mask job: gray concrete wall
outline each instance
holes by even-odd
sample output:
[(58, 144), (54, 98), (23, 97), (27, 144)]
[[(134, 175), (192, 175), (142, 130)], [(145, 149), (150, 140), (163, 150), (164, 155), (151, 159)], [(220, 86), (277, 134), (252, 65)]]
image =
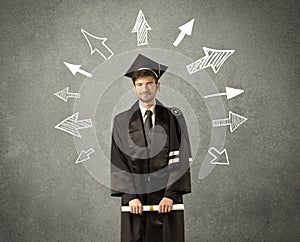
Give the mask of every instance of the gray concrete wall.
[[(198, 174), (208, 150), (211, 132), (211, 121), (203, 101), (187, 82), (174, 77), (174, 86), (190, 103), (196, 115), (200, 133), (199, 148), (193, 151), (192, 180), (193, 192), (185, 197), (186, 241), (295, 241), (300, 239), (299, 224), (299, 183), (299, 77), (299, 4), (295, 1), (132, 1), (70, 1), (2, 0), (0, 9), (1, 37), (1, 60), (0, 105), (1, 111), (0, 210), (0, 241), (119, 241), (120, 222), (119, 199), (110, 197), (110, 190), (88, 173), (83, 164), (73, 164), (78, 156), (72, 136), (54, 128), (56, 124), (73, 113), (74, 99), (64, 102), (55, 97), (54, 93), (68, 86), (73, 93), (79, 90), (85, 78), (79, 74), (73, 77), (62, 62), (66, 61), (75, 64), (81, 64), (83, 69), (90, 72), (106, 61), (96, 53), (90, 56), (88, 44), (79, 29), (83, 28), (96, 36), (108, 38), (107, 44), (116, 55), (137, 49), (158, 48), (179, 53), (193, 60), (197, 60), (204, 55), (202, 46), (220, 49), (232, 49), (236, 51), (216, 74), (209, 68), (205, 69), (219, 91), (223, 92), (227, 86), (244, 89), (245, 93), (231, 100), (222, 97), (226, 113), (231, 110), (248, 118), (233, 134), (227, 129), (225, 146), (230, 160), (230, 166), (217, 166), (203, 179), (198, 179)], [(130, 80), (119, 89), (112, 86), (107, 90), (106, 97), (95, 115), (100, 117), (94, 127), (105, 155), (109, 156), (110, 141), (109, 137), (111, 122), (106, 123), (105, 130), (100, 116), (107, 115), (111, 119), (112, 110), (118, 99), (117, 92), (131, 89)], [(137, 48), (136, 35), (131, 33), (137, 15), (141, 8), (152, 29), (148, 34), (149, 45)], [(172, 44), (179, 33), (178, 27), (193, 18), (195, 22), (192, 36), (186, 36), (176, 49)], [(172, 76), (166, 75), (165, 87), (171, 86)]]

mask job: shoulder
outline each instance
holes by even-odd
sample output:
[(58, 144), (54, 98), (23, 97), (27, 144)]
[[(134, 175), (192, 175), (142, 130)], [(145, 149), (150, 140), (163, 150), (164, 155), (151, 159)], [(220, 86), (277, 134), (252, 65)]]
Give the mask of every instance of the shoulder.
[(124, 122), (125, 120), (129, 120), (129, 119), (132, 115), (135, 112), (139, 110), (139, 108), (138, 103), (135, 103), (134, 105), (127, 110), (124, 111), (118, 114), (114, 117), (114, 121), (117, 122)]
[(164, 106), (161, 102), (157, 100), (157, 106), (159, 110), (160, 108), (160, 111), (163, 111), (170, 114), (170, 115), (177, 116), (181, 116), (182, 114), (181, 110), (179, 108), (175, 107), (168, 107)]
[(168, 110), (171, 116), (178, 121), (181, 122), (181, 120), (184, 120), (184, 117), (182, 112), (179, 108), (175, 107), (168, 107)]
[(180, 109), (176, 107), (169, 107), (168, 109), (171, 113), (173, 115), (177, 117), (183, 116), (182, 115), (182, 113)]
[(179, 108), (175, 107), (169, 107), (168, 109), (170, 113), (171, 119), (176, 120), (176, 121), (182, 129), (183, 126), (184, 128), (186, 124), (185, 119), (183, 113)]
[(129, 110), (125, 110), (127, 111), (124, 111), (118, 114), (114, 117), (115, 121), (119, 120), (123, 120), (124, 119), (128, 116)]
[(185, 123), (185, 120), (182, 112), (179, 108), (175, 107), (172, 107), (160, 106), (158, 110), (156, 111), (160, 111), (157, 113), (160, 119), (161, 120), (165, 120), (165, 122), (170, 122), (176, 126), (181, 126), (182, 123)]
[(175, 107), (167, 107), (162, 104), (159, 101), (156, 106), (157, 107), (156, 110), (158, 111), (159, 115), (162, 115), (167, 116), (172, 119), (179, 120), (184, 119), (184, 117), (182, 112), (179, 108)]

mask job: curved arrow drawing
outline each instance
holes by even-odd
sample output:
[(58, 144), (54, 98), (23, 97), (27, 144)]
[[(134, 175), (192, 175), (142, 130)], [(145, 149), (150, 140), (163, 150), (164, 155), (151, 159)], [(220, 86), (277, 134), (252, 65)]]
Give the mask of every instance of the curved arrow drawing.
[(91, 148), (90, 149), (86, 151), (82, 150), (80, 154), (75, 162), (75, 164), (76, 164), (86, 161), (90, 159), (90, 155), (95, 152), (94, 151), (94, 150), (95, 149)]
[(132, 30), (132, 33), (137, 33), (137, 45), (139, 46), (146, 45), (148, 44), (147, 33), (151, 28), (147, 22), (143, 13), (142, 10), (139, 10), (138, 16), (137, 16), (135, 24)]
[[(225, 149), (222, 151), (221, 152), (216, 149), (215, 147), (211, 147), (208, 151), (208, 152), (213, 158), (210, 162), (211, 164), (216, 165), (229, 165), (229, 161), (226, 149)], [(223, 154), (224, 154), (226, 159), (226, 162), (217, 161), (219, 160), (219, 159), (222, 155)]]
[(194, 19), (191, 20), (185, 24), (179, 27), (180, 33), (174, 42), (173, 44), (176, 48), (178, 46), (185, 36), (186, 35), (191, 35), (192, 33), (193, 26), (194, 22)]
[(80, 120), (78, 121), (79, 112), (78, 112), (68, 117), (56, 125), (55, 128), (61, 130), (70, 134), (77, 137), (81, 138), (81, 134), (79, 132), (80, 129), (84, 129), (92, 127), (92, 123), (91, 119)]
[(230, 131), (233, 132), (235, 130), (243, 123), (248, 119), (240, 115), (234, 113), (230, 111), (229, 112), (229, 117), (230, 118), (224, 119), (213, 120), (213, 127), (224, 126), (230, 125)]
[[(93, 35), (89, 33), (83, 29), (81, 29), (81, 31), (88, 43), (90, 48), (90, 53), (91, 55), (96, 52), (98, 52), (104, 59), (108, 59), (112, 57), (114, 54), (111, 50), (105, 43), (107, 40), (107, 38), (101, 38)], [(93, 46), (91, 43), (92, 40), (95, 40), (95, 46), (98, 46), (99, 48)], [(100, 43), (96, 43), (96, 41), (102, 42)], [(101, 50), (101, 51), (99, 50), (100, 48)]]
[(228, 87), (226, 87), (226, 92), (224, 93), (220, 93), (212, 94), (204, 96), (204, 98), (207, 98), (221, 96), (226, 95), (227, 97), (227, 99), (231, 99), (245, 92), (243, 91), (245, 90), (239, 89)]

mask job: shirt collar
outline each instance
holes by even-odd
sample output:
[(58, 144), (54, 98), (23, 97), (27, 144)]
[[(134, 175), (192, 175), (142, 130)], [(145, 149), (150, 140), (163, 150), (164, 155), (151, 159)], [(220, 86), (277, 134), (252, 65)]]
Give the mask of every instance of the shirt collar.
[[(142, 115), (142, 117), (144, 117), (146, 112), (148, 109), (147, 109), (141, 105), (141, 102), (139, 102), (139, 107), (141, 111)], [(153, 114), (154, 114), (154, 113), (156, 102), (154, 104), (149, 110), (151, 110)]]

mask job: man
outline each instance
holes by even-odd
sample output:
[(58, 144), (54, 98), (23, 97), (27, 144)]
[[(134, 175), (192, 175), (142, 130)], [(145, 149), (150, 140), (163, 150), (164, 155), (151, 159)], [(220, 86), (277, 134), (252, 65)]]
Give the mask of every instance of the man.
[[(139, 54), (125, 76), (132, 78), (134, 91), (138, 100), (130, 109), (117, 115), (114, 120), (111, 153), (111, 178), (112, 196), (120, 196), (122, 200), (122, 206), (129, 206), (131, 212), (122, 212), (121, 219), (121, 241), (125, 242), (129, 241), (148, 242), (184, 242), (184, 217), (183, 210), (179, 211), (172, 210), (173, 204), (183, 204), (182, 195), (191, 192), (189, 161), (191, 161), (191, 154), (185, 121), (180, 111), (176, 108), (165, 108), (155, 97), (160, 88), (159, 80), (167, 67)], [(143, 212), (143, 205), (158, 205), (158, 211)]]

